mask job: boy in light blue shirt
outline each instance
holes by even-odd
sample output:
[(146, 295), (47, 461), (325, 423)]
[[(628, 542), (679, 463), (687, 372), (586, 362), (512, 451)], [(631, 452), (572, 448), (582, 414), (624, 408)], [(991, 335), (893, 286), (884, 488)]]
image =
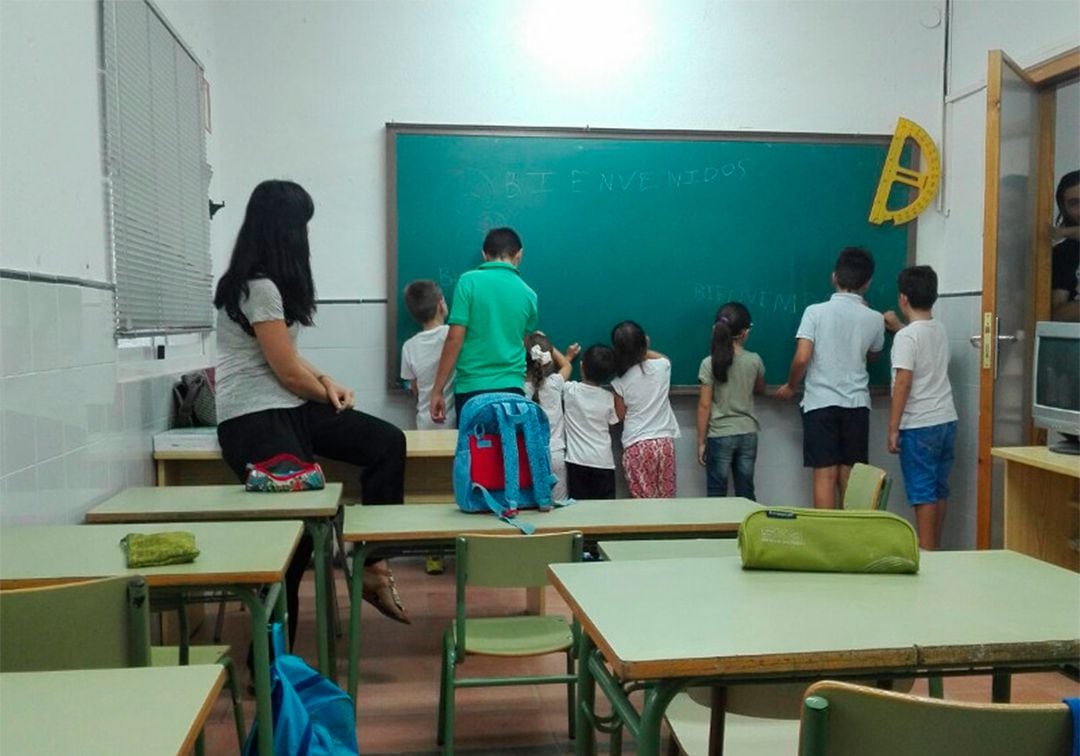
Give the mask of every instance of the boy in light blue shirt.
[(787, 382), (774, 393), (780, 399), (789, 399), (806, 376), (802, 402), (804, 466), (813, 468), (813, 500), (815, 508), (835, 508), (842, 497), (853, 464), (868, 461), (869, 407), (867, 359), (873, 359), (884, 347), (884, 321), (882, 315), (869, 307), (863, 297), (870, 284), (874, 270), (874, 262), (869, 252), (859, 247), (847, 247), (840, 252), (832, 276), (835, 292), (828, 302), (811, 305), (805, 310), (796, 335), (797, 345)]

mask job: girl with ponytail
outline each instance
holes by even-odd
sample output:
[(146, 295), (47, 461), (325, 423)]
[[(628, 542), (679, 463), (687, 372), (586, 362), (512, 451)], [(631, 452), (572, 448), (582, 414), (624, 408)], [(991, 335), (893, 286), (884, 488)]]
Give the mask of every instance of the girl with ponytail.
[(748, 309), (740, 302), (729, 302), (718, 310), (712, 330), (710, 354), (702, 360), (699, 372), (700, 391), (697, 412), (697, 438), (698, 462), (706, 468), (707, 495), (712, 496), (726, 496), (729, 476), (733, 479), (735, 496), (755, 500), (753, 475), (756, 460), (758, 421), (754, 413), (754, 394), (763, 393), (765, 388), (765, 370), (761, 357), (743, 348), (753, 324)]

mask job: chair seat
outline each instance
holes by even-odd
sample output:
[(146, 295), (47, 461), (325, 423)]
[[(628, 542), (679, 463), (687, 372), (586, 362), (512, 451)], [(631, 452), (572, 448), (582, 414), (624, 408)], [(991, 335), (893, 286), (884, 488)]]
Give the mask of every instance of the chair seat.
[[(782, 719), (729, 713), (725, 714), (724, 739), (724, 751), (735, 756), (773, 756), (777, 754), (793, 754), (797, 752), (799, 737), (799, 720), (795, 718)], [(709, 738), (711, 710), (707, 704), (703, 704), (689, 693), (684, 692), (677, 695), (668, 706), (665, 716), (673, 736), (683, 752), (689, 756), (703, 756), (709, 753)]]
[(563, 618), (555, 616), (519, 616), (515, 617), (466, 619), (465, 647), (466, 653), (494, 656), (522, 656), (546, 654), (570, 648), (574, 642), (571, 628)]
[[(231, 649), (229, 645), (197, 645), (189, 647), (189, 665), (200, 665), (217, 664), (221, 662), (222, 658), (228, 656)], [(179, 665), (179, 646), (151, 646), (150, 661), (151, 666), (160, 667), (175, 666)]]

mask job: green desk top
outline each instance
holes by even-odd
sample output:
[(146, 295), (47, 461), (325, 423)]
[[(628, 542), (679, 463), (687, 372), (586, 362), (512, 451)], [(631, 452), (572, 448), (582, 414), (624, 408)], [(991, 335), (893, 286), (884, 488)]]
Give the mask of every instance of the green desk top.
[(0, 754), (79, 754), (85, 756), (169, 756), (190, 751), (223, 684), (223, 669), (217, 665), (198, 666), (10, 673), (0, 674), (0, 692), (3, 702), (0, 712)]
[(228, 485), (142, 487), (126, 488), (93, 508), (86, 515), (87, 523), (148, 522), (164, 522), (317, 518), (333, 517), (336, 513), (343, 487), (341, 483), (328, 483), (323, 490), (285, 493), (249, 493), (240, 484)]
[[(256, 522), (202, 522), (114, 525), (11, 526), (0, 529), (0, 588), (7, 589), (127, 574), (143, 574), (151, 587), (160, 586), (263, 584), (281, 581), (304, 527), (299, 521), (260, 521)], [(150, 533), (185, 529), (194, 533), (200, 553), (193, 563), (128, 570), (120, 541), (129, 532)]]
[(782, 675), (957, 665), (1069, 661), (1080, 657), (1080, 575), (1011, 551), (923, 552), (917, 575), (866, 575), (742, 570), (739, 557), (604, 562), (550, 566), (551, 580), (621, 679), (655, 679), (667, 677)]
[[(713, 533), (733, 535), (746, 515), (760, 506), (746, 499), (732, 497), (724, 498), (636, 499), (577, 501), (571, 505), (542, 513), (535, 510), (522, 510), (518, 519), (536, 526), (538, 532), (580, 530), (587, 536), (596, 535)], [(451, 539), (462, 533), (492, 532), (499, 533), (515, 533), (515, 529), (489, 513), (465, 514), (453, 504), (443, 505), (390, 506), (351, 506), (344, 509), (344, 540), (368, 542), (419, 541), (437, 541)]]
[(624, 560), (637, 560), (739, 556), (737, 539), (712, 539), (675, 539), (653, 540), (601, 541), (597, 544), (604, 558), (609, 561)]

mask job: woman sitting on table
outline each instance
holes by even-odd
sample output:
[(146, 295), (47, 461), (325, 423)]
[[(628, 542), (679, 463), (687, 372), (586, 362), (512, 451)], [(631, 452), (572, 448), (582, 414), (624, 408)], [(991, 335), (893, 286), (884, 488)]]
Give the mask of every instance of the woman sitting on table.
[[(319, 455), (361, 466), (363, 504), (397, 504), (403, 502), (405, 442), (403, 433), (394, 425), (354, 409), (354, 393), (300, 357), (294, 344), (301, 326), (311, 326), (316, 308), (307, 227), (314, 211), (313, 200), (301, 186), (289, 181), (270, 180), (259, 184), (251, 195), (228, 268), (217, 284), (214, 303), (218, 311), (216, 391), (218, 435), (224, 459), (240, 480), (246, 479), (246, 466), (285, 452), (309, 462)], [(387, 566), (372, 563), (364, 565), (364, 598), (385, 615), (400, 622), (409, 623)], [(305, 534), (298, 547), (286, 574), (290, 646), (295, 638), (298, 614), (298, 586), (312, 553), (313, 543)]]

